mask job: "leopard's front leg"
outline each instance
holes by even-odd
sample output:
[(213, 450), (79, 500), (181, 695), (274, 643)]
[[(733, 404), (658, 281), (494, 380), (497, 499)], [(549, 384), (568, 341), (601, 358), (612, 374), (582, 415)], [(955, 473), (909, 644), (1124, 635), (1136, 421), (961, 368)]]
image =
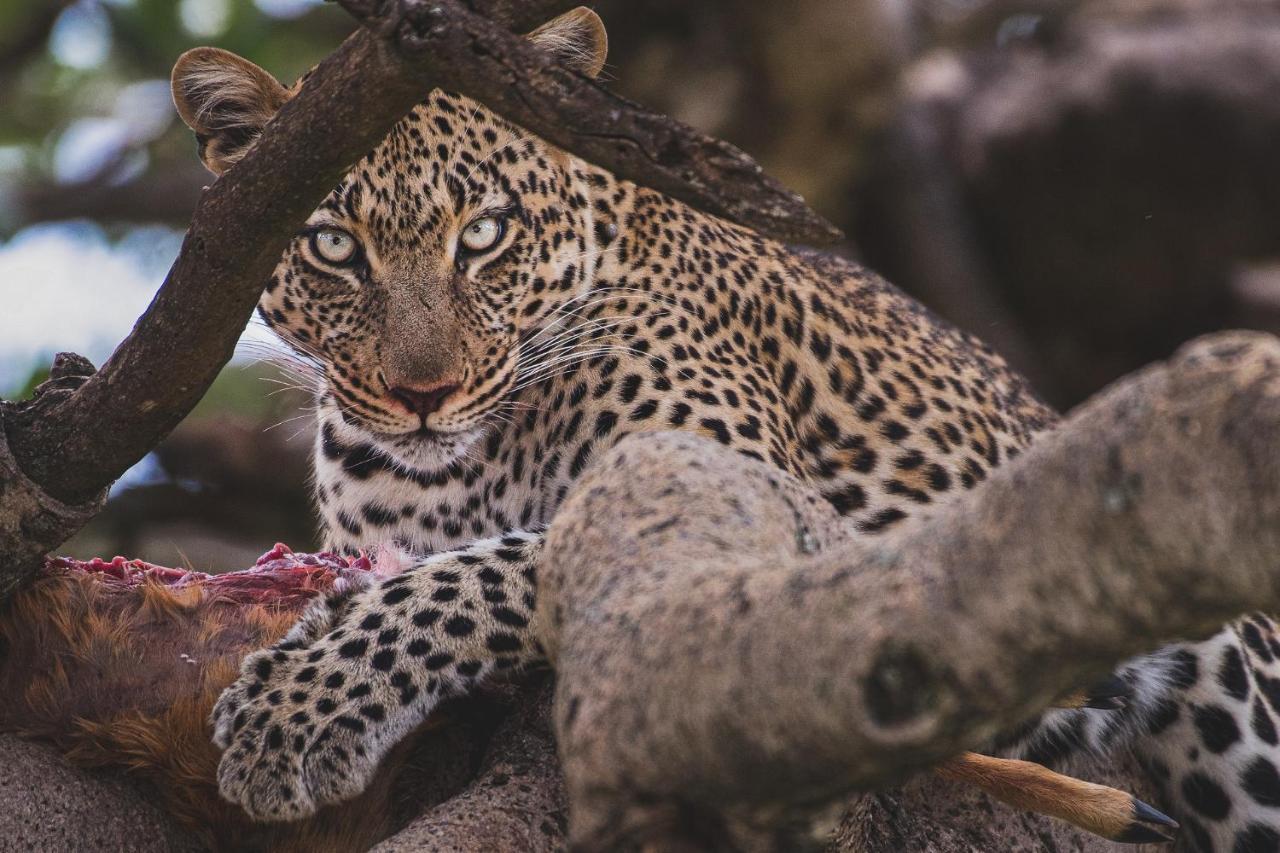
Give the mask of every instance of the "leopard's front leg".
[(543, 655), (534, 626), (536, 578), (535, 565), (542, 546), (542, 535), (517, 532), (425, 558), (403, 573), (355, 590), (340, 591), (313, 605), (281, 643), (245, 658), (239, 679), (224, 692), (213, 709), (214, 741), (224, 751), (218, 773), (221, 793), (259, 820), (287, 820), (305, 816), (325, 805), (349, 799), (365, 789), (382, 757), (446, 698), (464, 693), (487, 674), (537, 663)]

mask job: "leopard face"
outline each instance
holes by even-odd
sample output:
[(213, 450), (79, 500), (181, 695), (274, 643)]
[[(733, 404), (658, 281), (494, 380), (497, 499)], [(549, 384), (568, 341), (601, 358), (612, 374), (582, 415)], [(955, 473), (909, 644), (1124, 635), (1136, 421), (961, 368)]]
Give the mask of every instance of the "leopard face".
[(479, 435), (521, 375), (521, 351), (537, 350), (537, 336), (588, 288), (594, 244), (590, 206), (569, 158), (512, 127), (463, 97), (437, 93), (400, 123), (377, 149), (356, 167), (311, 217), (278, 265), (260, 305), (260, 314), (283, 338), (324, 365), (325, 399), (342, 412), (345, 423), (365, 432), (394, 456), (460, 452)]
[[(268, 282), (258, 308), (262, 320), (322, 373), (321, 406), (340, 413), (345, 439), (368, 442), (408, 466), (436, 468), (464, 454), (503, 413), (503, 399), (536, 370), (559, 321), (573, 316), (572, 304), (589, 291), (597, 246), (587, 184), (592, 178), (579, 162), (462, 96), (436, 91), (394, 127), (377, 148), (356, 164), (296, 234)], [(253, 140), (243, 127), (263, 124), (294, 93), (245, 60), (208, 47), (186, 55), (174, 70), (175, 101), (198, 133), (206, 163), (216, 173), (231, 167)], [(593, 14), (567, 16), (530, 36), (596, 71), (603, 57), (603, 32)], [(210, 122), (220, 121), (238, 131), (235, 137)]]

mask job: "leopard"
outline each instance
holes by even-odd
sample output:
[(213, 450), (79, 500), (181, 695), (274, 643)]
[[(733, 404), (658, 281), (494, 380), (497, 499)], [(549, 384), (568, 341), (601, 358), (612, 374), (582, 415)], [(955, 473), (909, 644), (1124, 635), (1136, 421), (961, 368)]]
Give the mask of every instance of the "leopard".
[[(575, 482), (624, 437), (671, 430), (690, 432), (781, 470), (818, 491), (859, 535), (872, 537), (982, 486), (992, 470), (1018, 457), (1059, 417), (999, 354), (846, 257), (785, 244), (609, 172), (537, 137), (468, 97), (436, 88), (350, 169), (294, 236), (264, 288), (257, 314), (315, 374), (314, 496), (327, 549), (343, 554), (384, 553), (400, 572), (343, 586), (314, 604), (278, 644), (251, 654), (211, 712), (221, 794), (259, 821), (294, 820), (359, 794), (388, 750), (449, 699), (548, 663), (538, 588), (543, 533)], [(1046, 712), (999, 747), (1047, 765), (1129, 750), (1157, 779), (1189, 850), (1245, 853), (1280, 850), (1280, 789), (1276, 719), (1280, 711), (1280, 645), (1275, 622), (1261, 614), (1241, 619), (1206, 641), (1178, 643), (1120, 665), (1123, 707), (1084, 706)], [(181, 56), (171, 77), (174, 101), (214, 176), (232, 170), (305, 79), (287, 87), (253, 62), (216, 48), (197, 48)], [(579, 7), (527, 36), (573, 72), (595, 79), (604, 68), (608, 38), (597, 14)]]

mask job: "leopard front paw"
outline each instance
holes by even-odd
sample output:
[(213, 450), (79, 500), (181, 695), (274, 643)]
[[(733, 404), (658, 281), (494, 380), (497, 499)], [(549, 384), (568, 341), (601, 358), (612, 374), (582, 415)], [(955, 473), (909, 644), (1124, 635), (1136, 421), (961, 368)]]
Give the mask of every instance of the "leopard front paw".
[(387, 705), (382, 697), (389, 685), (361, 677), (362, 669), (345, 665), (341, 646), (266, 650), (248, 656), (243, 664), (241, 678), (223, 693), (213, 710), (214, 742), (224, 750), (217, 775), (222, 795), (259, 821), (294, 820), (311, 814), (323, 806), (353, 798), (368, 785), (385, 750), (405, 726), (388, 720)]

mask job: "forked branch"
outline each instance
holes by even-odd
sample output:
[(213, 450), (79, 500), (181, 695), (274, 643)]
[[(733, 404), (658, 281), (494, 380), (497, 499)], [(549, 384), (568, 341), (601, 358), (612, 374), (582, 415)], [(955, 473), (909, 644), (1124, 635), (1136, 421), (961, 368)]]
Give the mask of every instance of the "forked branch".
[(1097, 397), (973, 492), (880, 538), (850, 538), (825, 500), (768, 465), (745, 463), (725, 448), (683, 433), (628, 438), (581, 481), (549, 532), (539, 610), (556, 632), (557, 735), (573, 804), (572, 834), (587, 849), (623, 849), (653, 838), (687, 838), (690, 814), (728, 826), (783, 816), (838, 800), (853, 791), (879, 789), (1015, 726), (1074, 685), (1089, 683), (1123, 659), (1175, 638), (1202, 639), (1245, 611), (1280, 608), (1280, 341), (1265, 335), (1234, 333), (1206, 338)]

